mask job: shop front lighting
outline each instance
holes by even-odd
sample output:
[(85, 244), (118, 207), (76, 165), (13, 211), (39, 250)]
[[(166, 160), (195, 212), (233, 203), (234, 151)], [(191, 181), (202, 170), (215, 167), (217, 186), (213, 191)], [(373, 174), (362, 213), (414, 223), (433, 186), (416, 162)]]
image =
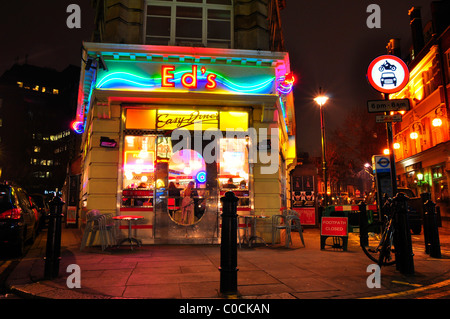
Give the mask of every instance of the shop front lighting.
[(84, 130), (83, 123), (80, 121), (73, 121), (71, 124), (72, 129), (78, 134), (80, 134), (84, 132)]
[(440, 127), (442, 124), (442, 120), (440, 118), (436, 118), (432, 120), (432, 125), (435, 127)]

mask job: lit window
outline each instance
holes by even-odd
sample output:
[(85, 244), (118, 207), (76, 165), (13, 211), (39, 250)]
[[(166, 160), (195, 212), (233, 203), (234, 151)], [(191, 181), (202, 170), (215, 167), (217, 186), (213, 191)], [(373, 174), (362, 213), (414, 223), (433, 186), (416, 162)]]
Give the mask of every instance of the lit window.
[(227, 184), (229, 179), (231, 178), (236, 186), (238, 186), (240, 182), (244, 181), (248, 185), (249, 170), (247, 140), (243, 138), (224, 138), (220, 140), (220, 162), (219, 181), (221, 186)]
[(53, 94), (59, 94), (59, 90), (57, 89), (53, 89)]
[(44, 87), (42, 87), (42, 92), (45, 93), (46, 92), (46, 88)]
[(33, 151), (36, 152), (36, 153), (41, 151), (41, 150), (40, 146), (34, 146), (34, 147)]
[(37, 85), (32, 89), (35, 91), (39, 91), (39, 86)]
[(197, 46), (202, 46), (228, 48), (232, 48), (232, 25), (233, 5), (231, 0), (185, 0), (181, 1), (169, 0), (164, 1), (156, 0), (147, 0), (147, 4), (146, 37), (145, 44), (166, 45)]
[(17, 83), (20, 88), (23, 88), (23, 82), (19, 82), (19, 80)]

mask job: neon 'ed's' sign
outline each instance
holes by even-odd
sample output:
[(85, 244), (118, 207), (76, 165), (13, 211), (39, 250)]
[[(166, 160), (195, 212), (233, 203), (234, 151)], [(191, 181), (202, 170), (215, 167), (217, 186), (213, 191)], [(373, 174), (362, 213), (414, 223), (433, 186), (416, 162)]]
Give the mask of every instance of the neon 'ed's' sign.
[[(175, 73), (176, 67), (172, 65), (163, 65), (161, 68), (161, 87), (168, 88), (175, 87)], [(196, 89), (198, 85), (198, 65), (192, 65), (192, 72), (187, 72), (181, 75), (180, 81), (183, 87), (189, 89)], [(210, 73), (206, 75), (206, 69), (203, 65), (200, 70), (202, 77), (206, 76), (206, 80), (205, 89), (214, 89), (217, 87), (216, 78), (216, 74)]]
[(174, 63), (149, 63), (139, 62), (129, 63), (121, 61), (108, 61), (108, 71), (98, 70), (95, 88), (101, 90), (150, 91), (162, 91), (167, 92), (172, 91), (176, 92), (187, 91), (219, 93), (248, 94), (274, 94), (276, 91), (276, 77), (272, 69), (267, 67), (246, 67), (230, 65), (218, 65), (210, 64), (206, 65), (198, 64)]

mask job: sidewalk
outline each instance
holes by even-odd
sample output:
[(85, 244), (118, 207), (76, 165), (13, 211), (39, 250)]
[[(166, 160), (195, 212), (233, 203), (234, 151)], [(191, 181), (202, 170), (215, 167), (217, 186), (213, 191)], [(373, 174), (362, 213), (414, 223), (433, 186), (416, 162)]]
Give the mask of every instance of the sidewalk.
[[(219, 266), (220, 262), (220, 245), (145, 245), (131, 251), (128, 247), (110, 248), (103, 252), (100, 247), (89, 247), (80, 252), (81, 234), (79, 230), (63, 227), (60, 270), (59, 276), (53, 280), (44, 280), (44, 261), (47, 231), (42, 231), (27, 254), (16, 267), (7, 280), (7, 284), (13, 292), (25, 298), (76, 299), (133, 299), (137, 298), (154, 299), (225, 299), (219, 294), (220, 282)], [(306, 248), (302, 246), (297, 233), (293, 233), (294, 245), (287, 249), (282, 245), (258, 245), (251, 248), (238, 248), (238, 299), (355, 299), (392, 294), (386, 297), (395, 298), (396, 293), (445, 281), (450, 279), (450, 260), (449, 225), (447, 221), (440, 230), (442, 259), (431, 258), (424, 252), (423, 235), (412, 235), (413, 241), (415, 274), (411, 276), (402, 275), (394, 266), (381, 268), (381, 288), (367, 288), (366, 279), (372, 273), (366, 271), (368, 265), (372, 263), (364, 254), (359, 246), (359, 236), (351, 233), (349, 237), (348, 251), (336, 250), (330, 247), (320, 251), (320, 240), (319, 229), (304, 229)], [(81, 270), (81, 288), (68, 289), (66, 281), (71, 272), (66, 271), (69, 264), (78, 264)], [(408, 294), (399, 294), (399, 298), (414, 298)]]

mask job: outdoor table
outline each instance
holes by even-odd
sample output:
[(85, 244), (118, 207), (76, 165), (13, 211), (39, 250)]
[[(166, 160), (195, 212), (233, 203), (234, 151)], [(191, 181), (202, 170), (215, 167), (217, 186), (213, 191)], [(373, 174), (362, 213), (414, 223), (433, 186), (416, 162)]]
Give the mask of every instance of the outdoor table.
[(123, 243), (129, 241), (131, 250), (133, 249), (133, 242), (134, 242), (138, 245), (136, 246), (141, 246), (141, 242), (140, 240), (135, 238), (131, 236), (132, 221), (135, 221), (144, 219), (144, 217), (143, 216), (129, 215), (124, 215), (120, 216), (114, 216), (113, 219), (120, 221), (124, 220), (129, 222), (128, 223), (128, 237), (121, 240), (117, 245), (118, 246), (119, 246)]
[[(243, 217), (245, 221), (245, 226), (246, 228), (244, 238), (248, 239), (247, 240), (249, 247), (250, 248), (251, 248), (252, 242), (255, 241), (255, 242), (258, 240), (262, 241), (267, 247), (267, 244), (263, 238), (256, 235), (255, 231), (256, 227), (256, 220), (259, 219), (264, 219), (269, 218), (268, 216), (260, 215), (239, 215), (239, 217)], [(247, 232), (249, 222), (250, 222), (251, 228), (250, 238), (246, 238), (248, 232), (248, 230)]]

